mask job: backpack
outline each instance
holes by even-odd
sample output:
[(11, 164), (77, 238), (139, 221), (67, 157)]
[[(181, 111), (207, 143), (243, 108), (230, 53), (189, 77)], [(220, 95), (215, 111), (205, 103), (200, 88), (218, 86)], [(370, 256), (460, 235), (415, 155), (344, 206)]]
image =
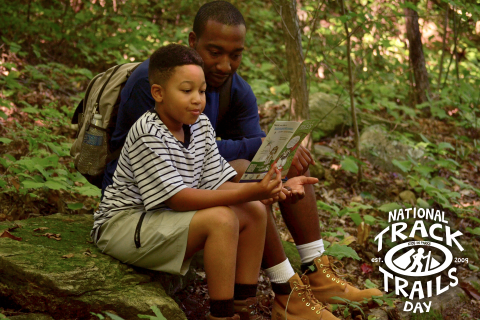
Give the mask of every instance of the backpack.
[[(109, 150), (109, 142), (116, 124), (116, 120), (120, 101), (120, 93), (132, 72), (137, 68), (140, 63), (127, 63), (112, 67), (106, 71), (95, 76), (88, 85), (84, 99), (80, 102), (76, 109), (72, 120), (72, 124), (78, 124), (78, 129), (77, 136), (71, 148), (70, 153), (74, 160), (75, 166), (78, 171), (77, 163), (82, 151), (82, 144), (86, 132), (89, 128), (94, 114), (98, 113), (102, 115), (102, 126), (101, 130), (105, 130), (107, 138), (107, 142), (102, 148), (98, 155), (99, 165), (105, 168), (107, 163), (119, 157), (121, 149), (113, 150)], [(101, 189), (104, 172), (102, 171), (94, 176), (87, 173), (79, 172), (92, 184)]]
[[(90, 183), (101, 189), (105, 169), (107, 164), (120, 157), (122, 146), (115, 150), (110, 150), (109, 146), (111, 137), (115, 128), (120, 102), (120, 93), (124, 86), (128, 78), (140, 64), (140, 63), (127, 63), (113, 67), (104, 72), (97, 75), (91, 80), (87, 88), (84, 99), (80, 102), (76, 109), (72, 119), (72, 124), (78, 124), (78, 129), (77, 136), (71, 148), (70, 153), (74, 160), (75, 166), (78, 171), (77, 163), (81, 153), (81, 147), (85, 134), (89, 127), (93, 117), (97, 110), (102, 116), (103, 128), (106, 132), (107, 143), (98, 155), (99, 160), (104, 169), (102, 172), (94, 176), (80, 172)], [(231, 75), (220, 89), (219, 100), (219, 111), (217, 119), (217, 126), (226, 113), (230, 102), (232, 79)]]

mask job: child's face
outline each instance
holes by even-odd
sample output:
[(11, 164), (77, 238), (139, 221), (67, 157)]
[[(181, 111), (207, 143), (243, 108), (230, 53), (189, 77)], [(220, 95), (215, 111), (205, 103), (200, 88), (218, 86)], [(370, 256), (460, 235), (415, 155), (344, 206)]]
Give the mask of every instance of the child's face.
[(156, 109), (165, 125), (171, 130), (176, 130), (184, 124), (190, 125), (195, 123), (205, 107), (206, 101), (205, 93), (206, 85), (204, 73), (201, 67), (196, 65), (183, 65), (175, 68), (173, 73), (169, 80), (162, 86), (156, 84), (152, 86), (152, 93), (157, 105)]

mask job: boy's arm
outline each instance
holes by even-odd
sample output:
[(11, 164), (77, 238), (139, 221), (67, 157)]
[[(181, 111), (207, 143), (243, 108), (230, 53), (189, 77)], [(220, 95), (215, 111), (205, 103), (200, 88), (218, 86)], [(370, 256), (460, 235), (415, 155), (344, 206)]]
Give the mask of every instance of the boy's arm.
[[(184, 211), (197, 210), (219, 206), (226, 206), (253, 201), (277, 197), (282, 188), (280, 171), (276, 167), (272, 167), (262, 181), (254, 183), (245, 183), (239, 184), (225, 183), (216, 190), (210, 190), (187, 188), (183, 189), (164, 202), (166, 205), (176, 211)], [(274, 172), (277, 174), (277, 179), (271, 180)]]

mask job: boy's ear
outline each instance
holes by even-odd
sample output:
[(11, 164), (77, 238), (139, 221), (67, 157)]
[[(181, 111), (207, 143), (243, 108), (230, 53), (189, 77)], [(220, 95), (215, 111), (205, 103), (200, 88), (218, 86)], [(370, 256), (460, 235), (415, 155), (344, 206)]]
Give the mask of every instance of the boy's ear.
[(195, 31), (194, 33), (193, 31), (189, 33), (189, 35), (188, 42), (189, 40), (189, 45), (191, 48), (195, 49), (197, 40), (197, 35), (196, 37)]
[(163, 100), (164, 94), (164, 90), (162, 86), (158, 84), (153, 84), (151, 87), (151, 92), (152, 96), (157, 103), (161, 103)]

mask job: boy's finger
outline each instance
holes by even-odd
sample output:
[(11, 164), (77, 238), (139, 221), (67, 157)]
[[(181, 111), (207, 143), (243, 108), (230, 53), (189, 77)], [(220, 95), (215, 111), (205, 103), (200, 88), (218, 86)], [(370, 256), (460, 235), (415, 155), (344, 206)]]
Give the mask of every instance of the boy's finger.
[(276, 166), (276, 164), (273, 164), (272, 166), (263, 179), (264, 180), (270, 181), (272, 177), (276, 170), (278, 170)]

